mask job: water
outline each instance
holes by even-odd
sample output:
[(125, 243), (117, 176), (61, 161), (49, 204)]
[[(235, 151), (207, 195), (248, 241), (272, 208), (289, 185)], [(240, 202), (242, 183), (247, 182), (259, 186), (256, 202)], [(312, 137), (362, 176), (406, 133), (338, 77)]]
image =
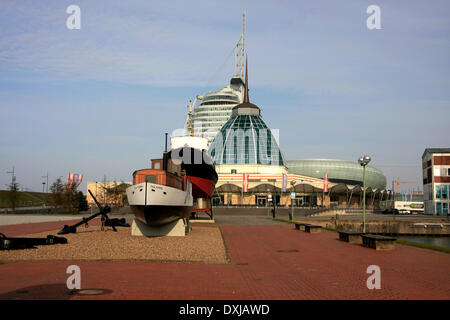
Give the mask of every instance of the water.
[(403, 240), (419, 243), (432, 245), (435, 246), (447, 248), (450, 248), (450, 237), (438, 236), (397, 236), (398, 239)]

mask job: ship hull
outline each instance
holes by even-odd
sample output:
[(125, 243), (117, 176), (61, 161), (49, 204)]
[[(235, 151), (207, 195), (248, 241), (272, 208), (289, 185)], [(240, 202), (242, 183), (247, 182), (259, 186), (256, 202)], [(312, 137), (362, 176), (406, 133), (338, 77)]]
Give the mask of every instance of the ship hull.
[(150, 226), (158, 226), (167, 224), (179, 219), (185, 219), (190, 217), (192, 211), (192, 207), (180, 206), (155, 206), (149, 205), (145, 206), (141, 205), (130, 205), (131, 209), (136, 219)]
[(191, 176), (187, 175), (187, 179), (192, 183), (193, 188), (192, 193), (194, 198), (202, 198), (211, 197), (215, 189), (215, 184), (217, 183), (213, 180), (209, 179), (207, 179), (195, 176)]
[(132, 211), (137, 219), (150, 226), (154, 226), (163, 225), (174, 221), (178, 219), (188, 218), (193, 208), (192, 185), (188, 180), (185, 191), (171, 187), (147, 182), (137, 184), (127, 188), (127, 196)]
[(172, 149), (170, 156), (174, 162), (180, 162), (182, 170), (185, 170), (187, 179), (192, 182), (193, 190), (193, 194), (194, 198), (202, 198), (211, 197), (214, 191), (218, 178), (213, 162), (207, 152), (194, 148), (185, 145), (183, 148)]

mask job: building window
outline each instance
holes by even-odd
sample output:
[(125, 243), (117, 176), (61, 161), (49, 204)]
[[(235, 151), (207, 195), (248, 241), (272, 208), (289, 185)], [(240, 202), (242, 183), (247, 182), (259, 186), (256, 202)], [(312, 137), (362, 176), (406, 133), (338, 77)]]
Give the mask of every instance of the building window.
[(237, 172), (237, 170), (235, 169), (231, 169), (231, 174), (236, 174)]
[(447, 215), (449, 212), (449, 203), (442, 203), (443, 210), (443, 214)]
[(441, 187), (442, 186), (438, 185), (436, 187), (436, 199), (441, 199)]
[(441, 213), (442, 215), (442, 204), (440, 202), (436, 202), (436, 214), (440, 215)]
[(446, 185), (442, 185), (440, 186), (441, 188), (441, 193), (442, 199), (448, 199), (448, 191), (450, 190), (448, 190), (450, 186)]

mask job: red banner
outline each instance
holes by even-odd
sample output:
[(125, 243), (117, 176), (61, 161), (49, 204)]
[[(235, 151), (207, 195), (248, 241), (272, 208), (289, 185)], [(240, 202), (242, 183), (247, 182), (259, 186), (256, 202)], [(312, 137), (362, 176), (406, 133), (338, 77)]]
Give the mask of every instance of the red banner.
[(326, 172), (324, 175), (324, 192), (328, 192), (329, 180), (328, 175)]
[(244, 172), (243, 177), (243, 192), (248, 192), (249, 176), (249, 174), (245, 174)]

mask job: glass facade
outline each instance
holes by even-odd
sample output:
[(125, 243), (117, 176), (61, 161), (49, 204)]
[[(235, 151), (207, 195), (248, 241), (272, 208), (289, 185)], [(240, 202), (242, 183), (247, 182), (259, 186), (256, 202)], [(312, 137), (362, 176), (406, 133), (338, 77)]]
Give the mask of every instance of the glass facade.
[[(331, 182), (336, 183), (343, 183), (351, 185), (363, 185), (363, 168), (356, 162), (342, 160), (328, 159), (306, 159), (304, 160), (292, 160), (287, 162), (288, 170), (289, 173), (297, 174), (320, 179), (324, 179), (324, 173), (327, 173)], [(369, 166), (366, 166), (366, 187), (370, 187), (373, 189), (386, 189), (386, 178), (383, 173), (379, 170)]]
[(261, 117), (256, 115), (240, 114), (229, 119), (223, 126), (212, 142), (209, 148), (209, 152), (216, 164), (258, 164), (284, 166), (285, 162), (277, 142), (273, 134)]

